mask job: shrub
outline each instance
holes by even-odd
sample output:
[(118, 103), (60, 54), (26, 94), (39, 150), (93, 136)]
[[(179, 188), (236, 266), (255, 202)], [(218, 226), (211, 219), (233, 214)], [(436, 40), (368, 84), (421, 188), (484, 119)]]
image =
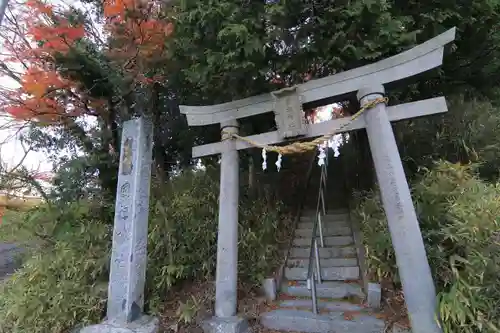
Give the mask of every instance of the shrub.
[[(497, 280), (500, 266), (500, 185), (483, 182), (475, 176), (471, 167), (442, 162), (436, 165), (434, 169), (427, 171), (420, 181), (416, 182), (413, 187), (413, 196), (430, 264), (438, 292), (439, 309), (444, 332), (498, 332), (498, 324), (500, 320), (500, 285)], [(384, 275), (392, 277), (397, 281), (397, 267), (387, 225), (378, 196), (372, 194), (365, 199), (361, 200), (354, 214), (362, 223), (369, 270), (372, 276), (380, 278)]]
[[(44, 207), (40, 212), (34, 211), (27, 217), (26, 224), (32, 224), (36, 217), (45, 228), (46, 235), (51, 232), (50, 242), (34, 252), (25, 262), (23, 268), (17, 272), (0, 287), (0, 332), (10, 333), (33, 332), (63, 332), (74, 325), (98, 320), (101, 316), (104, 305), (107, 286), (107, 267), (109, 259), (109, 242), (111, 231), (108, 226), (100, 222), (100, 216), (92, 214), (91, 205), (80, 202), (68, 206), (66, 210), (56, 212)], [(78, 219), (72, 221), (80, 225), (65, 230), (64, 234), (56, 235), (58, 218), (73, 217), (76, 210), (80, 212)], [(53, 220), (49, 225), (42, 217)], [(38, 233), (41, 226), (32, 228)]]
[(388, 278), (396, 282), (400, 281), (397, 272), (397, 268), (396, 261), (391, 239), (381, 201), (379, 196), (369, 192), (360, 192), (355, 194), (354, 200), (356, 209), (352, 212), (352, 217), (360, 222), (363, 234), (363, 242), (365, 246), (365, 260), (368, 278), (375, 280), (381, 280), (384, 278)]
[[(182, 176), (175, 179), (167, 186), (156, 188), (151, 212), (152, 218), (149, 245), (148, 284), (149, 305), (152, 310), (157, 309), (161, 299), (168, 289), (179, 280), (199, 278), (211, 278), (215, 270), (219, 187), (218, 170), (210, 168), (203, 172), (185, 172)], [(281, 204), (273, 202), (267, 197), (251, 200), (247, 194), (246, 189), (242, 189), (240, 194), (239, 225), (239, 276), (244, 282), (257, 283), (273, 266), (273, 259), (277, 257), (278, 249), (276, 240), (279, 236), (279, 232), (287, 228), (279, 228), (278, 223), (284, 220), (281, 218), (282, 208)]]
[[(0, 296), (0, 333), (20, 333), (65, 332), (76, 325), (97, 322), (103, 317), (106, 298), (112, 228), (109, 222), (113, 215), (110, 209), (84, 201), (56, 208), (44, 207), (29, 213), (23, 226), (44, 239), (43, 246), (27, 259), (22, 269), (3, 285)], [(212, 278), (215, 269), (216, 249), (216, 233), (218, 206), (218, 171), (210, 169), (205, 172), (185, 172), (164, 186), (154, 185), (152, 193), (148, 250), (149, 259), (147, 272), (146, 303), (150, 311), (156, 312), (169, 288), (184, 279)], [(243, 189), (240, 213), (239, 277), (246, 281), (255, 282), (269, 271), (277, 251), (276, 241), (281, 205), (272, 203), (265, 197), (255, 201), (248, 200)]]
[[(19, 229), (18, 225), (22, 222), (25, 215), (24, 212), (17, 211), (9, 209), (4, 209), (4, 213), (3, 216), (0, 216), (0, 225), (1, 230), (0, 235), (0, 241), (5, 242), (10, 242), (14, 239), (18, 240)], [(1, 215), (2, 206), (0, 207), (0, 215)], [(20, 238), (26, 239), (22, 235)]]
[(476, 99), (472, 100), (466, 100), (461, 96), (452, 96), (449, 100), (449, 111), (443, 115), (428, 117), (402, 122), (395, 125), (398, 141), (398, 145), (408, 173), (411, 179), (414, 174), (418, 176), (418, 170), (422, 167), (431, 168), (435, 160), (442, 159), (456, 163), (468, 164), (469, 162), (480, 163), (478, 170), (479, 175), (483, 178), (493, 180), (498, 178), (500, 167), (500, 138), (498, 134), (500, 130), (500, 113), (498, 107), (487, 100)]

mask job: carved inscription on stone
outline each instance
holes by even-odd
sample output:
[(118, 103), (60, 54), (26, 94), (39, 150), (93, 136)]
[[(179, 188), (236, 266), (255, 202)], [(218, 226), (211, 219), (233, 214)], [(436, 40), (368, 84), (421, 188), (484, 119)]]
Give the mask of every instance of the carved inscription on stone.
[(125, 175), (130, 175), (132, 171), (133, 167), (133, 139), (129, 137), (125, 140), (123, 149), (122, 168), (122, 174)]
[(129, 182), (127, 181), (128, 182), (124, 182), (122, 186), (120, 188), (120, 197), (124, 199), (127, 199), (129, 197), (130, 193), (130, 187), (131, 187)]
[(130, 194), (131, 186), (129, 182), (128, 181), (124, 183), (123, 184), (120, 188), (119, 205), (118, 203), (119, 215), (120, 219), (125, 220), (129, 219), (130, 205), (131, 205), (130, 198)]
[(278, 128), (278, 132), (283, 139), (295, 137), (307, 134), (305, 118), (303, 114), (302, 104), (296, 87), (292, 87), (290, 88), (286, 88), (271, 93), (274, 98), (274, 106), (275, 120)]

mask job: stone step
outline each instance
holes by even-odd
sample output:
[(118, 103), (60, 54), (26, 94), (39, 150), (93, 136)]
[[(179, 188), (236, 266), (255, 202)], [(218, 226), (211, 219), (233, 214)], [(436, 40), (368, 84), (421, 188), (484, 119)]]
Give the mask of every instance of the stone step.
[[(323, 283), (316, 285), (316, 293), (318, 298), (329, 298), (340, 299), (355, 296), (361, 298), (365, 298), (365, 295), (362, 290), (361, 286), (355, 283), (349, 283), (334, 281), (323, 281)], [(307, 281), (293, 281), (292, 285), (287, 280), (281, 285), (280, 292), (288, 296), (301, 297), (309, 297), (311, 294), (309, 289), (307, 289)]]
[[(318, 300), (318, 310), (337, 311), (353, 311), (359, 312), (367, 310), (359, 305), (348, 302), (342, 301), (336, 301), (334, 300), (330, 301)], [(278, 304), (280, 308), (299, 308), (299, 309), (312, 311), (312, 299), (292, 299), (290, 300), (284, 300), (279, 302)]]
[[(348, 209), (332, 209), (328, 210), (327, 208), (327, 216), (342, 216), (350, 214)], [(305, 216), (314, 216), (316, 213), (316, 208), (312, 209), (306, 209), (302, 210), (302, 215)]]
[[(346, 267), (357, 266), (358, 262), (356, 258), (344, 258), (322, 259), (320, 258), (320, 264), (322, 268), (331, 267)], [(309, 263), (309, 259), (289, 259), (287, 262), (287, 267), (308, 267)]]
[[(334, 222), (341, 221), (347, 221), (350, 219), (350, 215), (348, 213), (342, 214), (331, 214), (327, 213), (326, 215), (322, 216), (322, 221)], [(311, 222), (315, 220), (317, 216), (316, 214), (318, 214), (315, 212), (313, 213), (307, 214), (303, 213), (301, 216), (300, 220), (306, 222)]]
[[(321, 259), (326, 258), (324, 259), (337, 258), (348, 258), (356, 256), (356, 251), (355, 247), (351, 246), (345, 247), (325, 247), (319, 248), (319, 255)], [(300, 247), (291, 247), (290, 254), (289, 258), (301, 258), (308, 259), (310, 255), (310, 248)]]
[[(351, 280), (355, 280), (359, 279), (360, 273), (359, 267), (355, 266), (350, 267), (322, 267), (321, 272), (322, 276), (321, 277), (323, 281), (334, 281)], [(286, 267), (285, 270), (285, 276), (287, 280), (292, 280), (303, 281), (307, 280), (308, 267), (296, 267), (290, 268)]]
[[(334, 228), (343, 227), (351, 227), (350, 222), (346, 220), (347, 221), (323, 221), (322, 225), (324, 229), (334, 227)], [(308, 221), (306, 222), (299, 222), (297, 225), (297, 229), (313, 229), (314, 225), (314, 221)]]
[[(323, 226), (323, 236), (347, 236), (352, 235), (352, 231), (350, 227), (348, 226), (332, 226), (326, 225), (328, 226)], [(305, 228), (303, 229), (296, 229), (295, 233), (295, 237), (311, 237), (313, 230), (312, 228)], [(319, 230), (317, 230), (317, 235), (319, 235)]]
[(319, 333), (383, 333), (385, 328), (385, 321), (365, 313), (353, 313), (349, 318), (345, 318), (345, 314), (341, 311), (325, 313), (314, 314), (310, 311), (305, 310), (289, 309), (284, 308), (275, 310), (262, 314), (260, 318), (261, 324), (268, 329), (296, 332)]
[[(336, 246), (345, 246), (350, 245), (354, 243), (354, 240), (352, 236), (330, 236), (326, 237), (324, 236), (323, 238), (325, 247)], [(293, 246), (300, 247), (310, 247), (311, 245), (312, 239), (310, 238), (297, 238), (293, 239)], [(320, 241), (318, 238), (318, 243), (320, 243)]]

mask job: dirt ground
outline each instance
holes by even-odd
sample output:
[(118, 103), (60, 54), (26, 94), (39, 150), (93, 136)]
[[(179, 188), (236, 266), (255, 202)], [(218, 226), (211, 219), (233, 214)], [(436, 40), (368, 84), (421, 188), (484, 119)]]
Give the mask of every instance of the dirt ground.
[[(200, 282), (196, 283), (186, 283), (177, 290), (171, 292), (168, 297), (171, 301), (166, 303), (160, 319), (161, 325), (162, 333), (202, 333), (201, 322), (204, 320), (213, 316), (214, 303), (215, 299), (215, 287), (213, 282)], [(253, 291), (251, 287), (239, 285), (238, 294), (238, 315), (245, 318), (249, 321), (253, 332), (257, 332), (270, 333), (275, 331), (265, 329), (259, 323), (258, 318), (259, 314), (269, 308), (271, 305), (267, 303), (264, 297)]]
[(16, 244), (10, 243), (6, 243), (0, 242), (0, 280), (7, 277), (8, 275), (14, 273), (15, 269), (19, 267), (19, 263), (17, 260), (17, 256), (23, 251), (22, 247)]

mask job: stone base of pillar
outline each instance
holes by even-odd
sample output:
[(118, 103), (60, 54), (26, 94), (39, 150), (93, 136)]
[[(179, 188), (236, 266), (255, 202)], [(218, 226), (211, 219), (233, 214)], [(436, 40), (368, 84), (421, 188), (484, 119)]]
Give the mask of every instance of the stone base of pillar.
[(381, 285), (377, 283), (368, 283), (367, 299), (367, 303), (370, 308), (375, 309), (380, 309), (381, 305)]
[(203, 329), (205, 333), (245, 333), (249, 332), (249, 325), (247, 320), (239, 317), (234, 316), (234, 317), (223, 318), (217, 317), (212, 317), (211, 319), (205, 320), (202, 324)]
[(110, 322), (104, 322), (100, 324), (89, 326), (77, 331), (79, 333), (159, 333), (159, 321), (157, 318), (144, 315), (139, 319), (127, 324), (122, 324)]
[(272, 301), (276, 300), (277, 292), (277, 284), (275, 279), (273, 278), (265, 278), (263, 282), (262, 288), (266, 298), (268, 301)]

